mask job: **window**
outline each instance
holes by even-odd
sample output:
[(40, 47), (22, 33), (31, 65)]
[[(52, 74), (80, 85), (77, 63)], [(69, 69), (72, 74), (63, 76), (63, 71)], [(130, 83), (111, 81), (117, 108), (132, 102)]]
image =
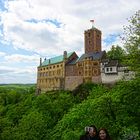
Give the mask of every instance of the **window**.
[(41, 77), (41, 73), (39, 73), (38, 76)]
[(95, 61), (94, 66), (97, 66), (99, 64), (96, 62)]
[(110, 68), (110, 71), (112, 71), (112, 68)]
[(90, 39), (88, 42), (89, 46), (91, 43)]
[(78, 66), (82, 67), (81, 66), (83, 65), (79, 63)]
[(94, 57), (90, 56), (90, 60), (93, 60), (93, 58)]
[(107, 73), (109, 70), (109, 68), (106, 68)]
[(97, 75), (97, 70), (94, 70), (94, 74)]
[(127, 68), (125, 71), (124, 69), (124, 73), (129, 73), (129, 70)]

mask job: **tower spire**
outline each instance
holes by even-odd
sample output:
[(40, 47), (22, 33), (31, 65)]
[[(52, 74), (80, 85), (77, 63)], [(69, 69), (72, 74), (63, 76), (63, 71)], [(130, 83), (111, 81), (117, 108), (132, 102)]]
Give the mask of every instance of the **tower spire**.
[(89, 21), (92, 23), (92, 28), (94, 28), (94, 20), (93, 19)]

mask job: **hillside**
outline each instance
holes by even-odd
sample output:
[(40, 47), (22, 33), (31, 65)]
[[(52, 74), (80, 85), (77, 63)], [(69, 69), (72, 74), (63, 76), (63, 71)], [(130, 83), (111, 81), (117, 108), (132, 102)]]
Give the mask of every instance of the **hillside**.
[(111, 88), (102, 85), (98, 85), (89, 83), (81, 85), (76, 90), (72, 92), (68, 91), (54, 91), (35, 96), (35, 85), (29, 86), (30, 85), (19, 86), (15, 85), (15, 87), (6, 85), (4, 86), (0, 86), (0, 139), (3, 140), (62, 140), (78, 140), (80, 136), (84, 133), (84, 127), (93, 124), (97, 125), (97, 128), (104, 127), (108, 129), (113, 139), (114, 140), (127, 140), (130, 136), (134, 139), (139, 140), (140, 124), (140, 108), (139, 110), (140, 102), (140, 93), (139, 95), (140, 87), (140, 79), (138, 78), (131, 81), (120, 82), (115, 85)]

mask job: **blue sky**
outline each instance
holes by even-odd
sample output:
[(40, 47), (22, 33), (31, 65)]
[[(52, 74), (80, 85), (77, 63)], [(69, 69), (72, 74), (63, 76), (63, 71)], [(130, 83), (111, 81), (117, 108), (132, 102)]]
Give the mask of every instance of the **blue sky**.
[(39, 57), (48, 58), (63, 54), (64, 49), (69, 52), (74, 51), (80, 56), (84, 51), (84, 30), (91, 28), (91, 23), (89, 22), (92, 18), (95, 21), (94, 26), (102, 31), (102, 50), (109, 50), (112, 45), (122, 45), (119, 36), (123, 31), (123, 25), (127, 25), (128, 23), (126, 19), (133, 15), (136, 11), (140, 9), (139, 0), (121, 0), (110, 0), (106, 1), (102, 0), (87, 0), (89, 1), (81, 0), (59, 0), (55, 1), (49, 0), (0, 0), (0, 64), (0, 83), (36, 83), (37, 67), (39, 64)]

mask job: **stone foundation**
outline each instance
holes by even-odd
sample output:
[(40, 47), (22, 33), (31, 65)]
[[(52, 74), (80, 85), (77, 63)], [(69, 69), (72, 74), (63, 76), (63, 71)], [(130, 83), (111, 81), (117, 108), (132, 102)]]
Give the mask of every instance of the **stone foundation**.
[(65, 90), (73, 90), (79, 85), (83, 83), (83, 77), (81, 76), (67, 76), (65, 79)]

